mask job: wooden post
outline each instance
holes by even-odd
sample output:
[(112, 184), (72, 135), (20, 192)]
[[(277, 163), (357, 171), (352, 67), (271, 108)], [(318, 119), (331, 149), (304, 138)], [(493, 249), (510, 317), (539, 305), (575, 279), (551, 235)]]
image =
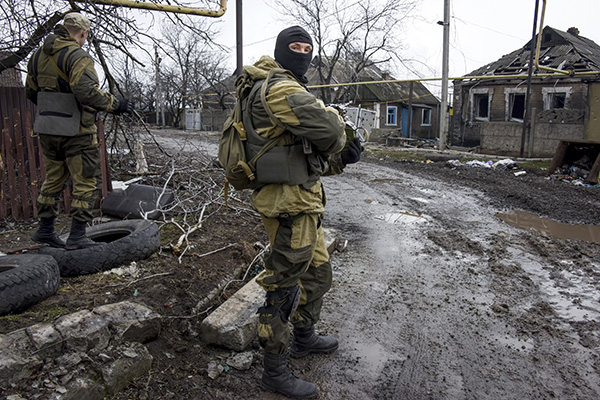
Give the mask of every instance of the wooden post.
[(33, 137), (34, 135), (32, 121), (31, 110), (26, 110), (25, 113), (25, 127), (24, 127), (26, 139), (28, 160), (30, 177), (29, 184), (31, 192), (33, 216), (37, 218), (37, 200), (39, 193), (40, 186), (39, 185), (40, 179), (38, 173), (38, 161), (36, 155)]
[(17, 174), (19, 185), (19, 194), (21, 205), (21, 215), (26, 218), (30, 218), (31, 214), (29, 206), (27, 174), (25, 166), (25, 152), (23, 146), (23, 135), (20, 110), (18, 109), (13, 109), (14, 123), (14, 136), (17, 159), (17, 168), (18, 166)]
[(2, 132), (3, 142), (3, 146), (5, 149), (6, 169), (7, 171), (8, 189), (10, 200), (11, 215), (14, 219), (18, 219), (19, 213), (18, 214), (17, 189), (13, 151), (13, 139), (9, 128), (10, 124), (10, 117), (4, 117), (4, 126)]

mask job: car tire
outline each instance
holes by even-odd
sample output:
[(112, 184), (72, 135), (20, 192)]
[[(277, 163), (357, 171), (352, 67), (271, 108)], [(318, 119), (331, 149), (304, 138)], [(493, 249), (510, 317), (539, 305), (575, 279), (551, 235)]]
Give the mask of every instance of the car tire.
[[(68, 277), (91, 274), (110, 269), (135, 261), (145, 259), (158, 250), (160, 243), (160, 232), (156, 223), (148, 220), (126, 220), (110, 222), (92, 226), (86, 229), (86, 236), (95, 241), (101, 243), (100, 245), (74, 250), (67, 250), (63, 248), (56, 248), (47, 246), (39, 249), (39, 253), (50, 255), (56, 259), (59, 267), (61, 276)], [(60, 236), (62, 240), (66, 242), (68, 234)]]
[(59, 287), (60, 281), (59, 267), (55, 259), (47, 255), (25, 254), (0, 256), (0, 315), (10, 314), (24, 310), (55, 294)]

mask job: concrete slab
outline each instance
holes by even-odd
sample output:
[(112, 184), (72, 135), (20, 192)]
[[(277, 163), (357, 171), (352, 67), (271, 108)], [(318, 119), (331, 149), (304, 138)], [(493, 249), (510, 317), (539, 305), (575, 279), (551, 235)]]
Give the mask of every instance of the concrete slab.
[[(200, 335), (206, 343), (219, 345), (237, 351), (243, 351), (257, 334), (258, 318), (257, 310), (264, 303), (265, 293), (263, 288), (259, 286), (254, 278), (208, 316), (203, 321), (200, 327)], [(333, 252), (338, 242), (338, 235), (336, 230), (324, 228), (325, 244), (330, 254)]]

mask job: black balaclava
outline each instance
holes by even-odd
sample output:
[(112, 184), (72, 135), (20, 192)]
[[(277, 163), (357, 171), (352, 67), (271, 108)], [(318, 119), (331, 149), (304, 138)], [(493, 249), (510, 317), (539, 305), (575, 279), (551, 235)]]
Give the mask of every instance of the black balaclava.
[(298, 26), (292, 26), (281, 31), (278, 36), (276, 41), (275, 52), (274, 50), (275, 59), (283, 68), (291, 71), (301, 82), (306, 83), (308, 79), (304, 76), (306, 73), (312, 59), (312, 49), (310, 53), (299, 53), (294, 51), (289, 48), (289, 44), (296, 42), (307, 43), (312, 46), (313, 43), (311, 38), (307, 31)]

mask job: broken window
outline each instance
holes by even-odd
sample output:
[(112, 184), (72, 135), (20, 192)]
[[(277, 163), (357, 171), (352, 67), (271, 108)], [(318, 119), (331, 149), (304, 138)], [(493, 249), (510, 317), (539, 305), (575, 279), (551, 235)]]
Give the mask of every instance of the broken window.
[(473, 116), (477, 119), (489, 119), (489, 94), (485, 93), (479, 94), (474, 94), (473, 99)]
[(422, 112), (422, 121), (421, 125), (427, 126), (431, 125), (431, 109), (423, 109)]
[(397, 125), (397, 107), (395, 106), (388, 106), (387, 109), (387, 120), (386, 125)]
[(569, 101), (572, 91), (572, 87), (565, 86), (563, 87), (548, 87), (542, 88), (543, 102), (545, 110), (556, 109), (561, 109), (568, 108)]
[(550, 99), (549, 103), (550, 109), (556, 109), (565, 108), (566, 98), (566, 93), (553, 93), (551, 94), (550, 95)]
[(509, 97), (509, 115), (511, 120), (523, 120), (525, 112), (525, 94), (517, 93), (511, 93)]

